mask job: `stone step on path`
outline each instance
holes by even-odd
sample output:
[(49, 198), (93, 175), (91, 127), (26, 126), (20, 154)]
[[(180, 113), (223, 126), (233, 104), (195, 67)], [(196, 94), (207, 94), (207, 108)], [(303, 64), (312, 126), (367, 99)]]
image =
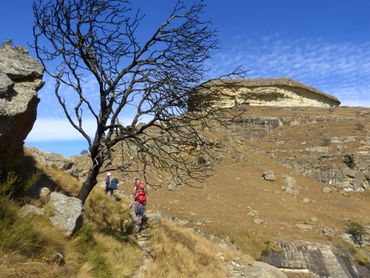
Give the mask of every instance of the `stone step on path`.
[(150, 242), (151, 233), (151, 229), (147, 228), (137, 234), (137, 243), (139, 247), (142, 251), (144, 257), (141, 266), (137, 272), (133, 277), (134, 278), (145, 278), (145, 274), (148, 267), (152, 261), (152, 256), (151, 254), (152, 250)]
[(142, 250), (144, 258), (140, 268), (139, 268), (137, 272), (133, 277), (134, 278), (146, 278), (146, 275), (145, 275), (149, 265), (151, 264), (153, 260), (151, 242), (150, 244), (151, 234), (151, 230), (150, 226), (158, 223), (160, 218), (161, 218), (161, 214), (157, 212), (158, 213), (148, 214), (146, 215), (147, 219), (147, 223), (146, 228), (141, 231), (137, 233), (137, 243), (140, 249)]

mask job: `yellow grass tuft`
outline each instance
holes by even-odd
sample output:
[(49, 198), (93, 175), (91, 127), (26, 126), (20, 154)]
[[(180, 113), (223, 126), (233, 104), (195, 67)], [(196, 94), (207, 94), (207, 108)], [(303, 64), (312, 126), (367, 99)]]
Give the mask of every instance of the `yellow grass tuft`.
[(56, 168), (43, 166), (43, 170), (50, 175), (55, 183), (65, 192), (67, 192), (73, 196), (77, 196), (78, 193), (81, 187), (81, 183), (77, 178), (70, 175), (64, 171)]
[(134, 219), (133, 219), (127, 204), (121, 201), (119, 202), (111, 199), (109, 195), (105, 195), (99, 188), (95, 188), (89, 197), (86, 203), (85, 208), (85, 213), (88, 218), (93, 222), (97, 230), (105, 233), (114, 235), (120, 238), (128, 237), (127, 235), (131, 234), (134, 228)]
[(227, 260), (231, 259), (236, 260), (237, 256), (230, 251), (227, 252), (216, 244), (195, 233), (192, 229), (188, 228), (178, 227), (167, 221), (162, 220), (159, 225), (153, 227), (152, 238), (151, 240), (153, 248), (154, 261), (149, 266), (146, 272), (146, 277), (223, 277), (227, 277), (227, 272), (224, 264), (221, 259), (221, 255)]

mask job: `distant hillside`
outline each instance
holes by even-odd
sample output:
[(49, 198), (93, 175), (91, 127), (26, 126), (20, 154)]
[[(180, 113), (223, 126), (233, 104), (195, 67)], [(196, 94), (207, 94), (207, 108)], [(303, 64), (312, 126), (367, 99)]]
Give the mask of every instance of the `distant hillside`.
[[(193, 183), (194, 187), (182, 186), (181, 182), (151, 167), (147, 167), (148, 183), (158, 189), (150, 191), (148, 207), (152, 210), (159, 210), (183, 220), (189, 225), (219, 236), (234, 243), (247, 253), (257, 258), (266, 247), (265, 243), (289, 242), (293, 244), (304, 241), (309, 243), (322, 242), (329, 244), (344, 244), (342, 239), (347, 221), (354, 221), (370, 228), (370, 216), (366, 213), (370, 208), (369, 176), (370, 162), (370, 109), (360, 108), (311, 108), (295, 107), (291, 108), (255, 107), (242, 106), (232, 111), (235, 117), (226, 127), (215, 123), (209, 128), (204, 129), (202, 135), (215, 146), (210, 156), (200, 155), (194, 158), (194, 163), (207, 163), (214, 170), (204, 183)], [(128, 153), (126, 149), (117, 148), (108, 169), (118, 167), (122, 170), (112, 173), (122, 179), (124, 192), (129, 194), (134, 177), (143, 175), (134, 171), (139, 165), (135, 159), (135, 153)], [(272, 181), (263, 177), (265, 172), (273, 173)], [(78, 157), (77, 164), (82, 165), (85, 157)], [(309, 256), (306, 252), (303, 256)]]

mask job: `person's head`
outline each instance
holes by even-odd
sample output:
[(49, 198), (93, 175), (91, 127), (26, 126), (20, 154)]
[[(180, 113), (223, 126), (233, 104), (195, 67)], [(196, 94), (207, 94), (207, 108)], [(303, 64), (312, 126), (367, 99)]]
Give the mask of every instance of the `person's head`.
[(139, 189), (141, 190), (145, 190), (145, 184), (141, 182), (139, 185)]
[(135, 178), (135, 185), (140, 185), (141, 182), (139, 178)]
[(107, 176), (111, 176), (111, 173), (109, 172), (108, 171)]

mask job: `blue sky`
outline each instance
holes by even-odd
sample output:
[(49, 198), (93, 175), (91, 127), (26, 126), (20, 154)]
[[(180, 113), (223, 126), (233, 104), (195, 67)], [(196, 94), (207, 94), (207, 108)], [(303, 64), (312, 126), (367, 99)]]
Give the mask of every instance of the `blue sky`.
[[(220, 49), (214, 52), (209, 65), (211, 70), (206, 76), (211, 77), (226, 73), (239, 65), (243, 65), (248, 71), (248, 77), (287, 77), (292, 78), (336, 96), (341, 100), (343, 105), (370, 106), (370, 1), (365, 0), (216, 0), (206, 0), (207, 6), (205, 17), (211, 19), (219, 33)], [(87, 146), (76, 131), (70, 127), (56, 101), (52, 88), (52, 81), (46, 76), (46, 85), (39, 93), (40, 101), (37, 121), (33, 130), (26, 140), (26, 145), (35, 146), (43, 150), (57, 152), (69, 155), (77, 154)], [(16, 45), (25, 45), (32, 42), (32, 33), (33, 17), (31, 0), (14, 0), (10, 1), (0, 1), (0, 41), (11, 38)], [(146, 16), (141, 32), (150, 34), (156, 24), (161, 22), (176, 2), (175, 0), (152, 1), (144, 0), (135, 0), (135, 6), (140, 6)], [(93, 129), (93, 122), (87, 119), (86, 124), (87, 129)], [(94, 82), (86, 85), (94, 89)]]

